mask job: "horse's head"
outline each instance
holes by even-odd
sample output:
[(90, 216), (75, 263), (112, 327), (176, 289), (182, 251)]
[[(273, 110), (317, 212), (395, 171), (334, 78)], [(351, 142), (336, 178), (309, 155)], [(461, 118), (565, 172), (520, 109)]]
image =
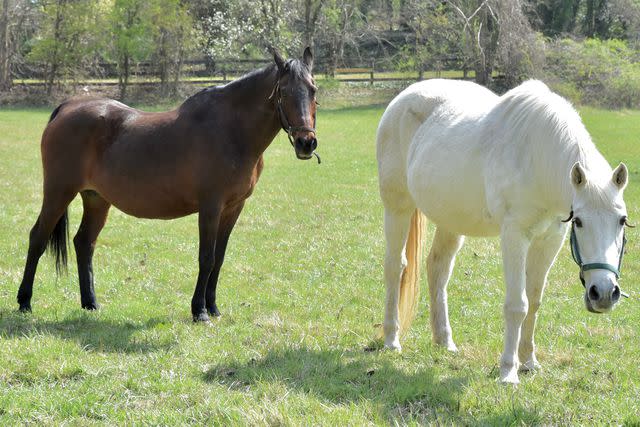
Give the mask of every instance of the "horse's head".
[(574, 191), (571, 219), (571, 247), (573, 258), (580, 267), (580, 277), (585, 289), (584, 298), (587, 310), (596, 313), (609, 312), (618, 302), (622, 293), (618, 283), (619, 272), (624, 251), (624, 227), (628, 225), (626, 208), (623, 198), (623, 192), (628, 180), (627, 167), (622, 163), (614, 170), (612, 176), (599, 179), (587, 176), (585, 169), (577, 162), (571, 170), (571, 181)]
[(313, 56), (308, 46), (304, 52), (302, 60), (292, 59), (285, 61), (274, 48), (273, 54), (278, 71), (278, 75), (273, 94), (275, 100), (277, 113), (282, 127), (287, 133), (289, 140), (295, 149), (296, 155), (299, 159), (309, 159), (314, 155), (319, 158), (314, 151), (317, 147), (316, 130), (316, 85), (312, 74)]

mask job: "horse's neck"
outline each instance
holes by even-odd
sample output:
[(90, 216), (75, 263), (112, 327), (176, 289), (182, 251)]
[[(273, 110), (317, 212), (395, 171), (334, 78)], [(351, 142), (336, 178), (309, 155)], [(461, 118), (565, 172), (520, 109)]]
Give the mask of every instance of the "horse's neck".
[[(233, 123), (231, 133), (238, 143), (246, 144), (247, 152), (257, 160), (271, 143), (280, 129), (280, 123), (277, 116), (274, 99), (271, 95), (277, 79), (277, 71), (274, 66), (253, 73), (220, 88), (222, 92), (199, 101), (187, 108), (200, 116), (207, 117), (213, 114), (225, 114), (230, 116), (232, 120), (222, 120), (222, 122)], [(224, 108), (211, 108), (214, 102), (223, 104)]]
[(276, 111), (274, 89), (278, 75), (276, 67), (272, 66), (252, 74), (239, 81), (230, 84), (229, 91), (234, 100), (234, 105), (242, 110), (242, 120), (246, 123), (240, 124), (241, 132), (245, 132), (243, 143), (251, 144), (251, 152), (259, 158), (275, 138), (281, 127)]

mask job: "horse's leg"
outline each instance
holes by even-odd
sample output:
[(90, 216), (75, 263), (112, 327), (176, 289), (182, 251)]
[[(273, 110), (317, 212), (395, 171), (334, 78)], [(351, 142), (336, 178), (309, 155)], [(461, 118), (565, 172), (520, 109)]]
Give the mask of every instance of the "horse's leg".
[(432, 246), (427, 259), (427, 269), (430, 297), (430, 316), (433, 339), (435, 343), (445, 347), (451, 351), (458, 351), (452, 339), (452, 332), (449, 320), (447, 301), (447, 292), (446, 287), (453, 269), (456, 255), (464, 241), (464, 237), (459, 235), (453, 234), (439, 227), (436, 230)]
[(106, 201), (94, 191), (82, 191), (81, 195), (83, 202), (83, 215), (81, 223), (77, 233), (74, 238), (79, 278), (81, 301), (82, 308), (90, 310), (94, 310), (98, 308), (95, 295), (94, 286), (94, 279), (92, 265), (92, 261), (96, 240), (106, 221), (110, 204)]
[[(61, 221), (69, 204), (75, 196), (76, 192), (62, 192), (55, 194), (45, 189), (42, 208), (37, 220), (30, 232), (28, 253), (22, 281), (17, 296), (17, 301), (19, 305), (19, 310), (23, 312), (30, 312), (33, 283), (38, 263), (47, 246), (47, 242), (59, 221)], [(66, 234), (66, 229), (62, 231)]]
[(525, 291), (525, 278), (526, 256), (531, 242), (517, 226), (511, 226), (506, 222), (501, 229), (501, 240), (504, 274), (506, 285), (506, 295), (504, 307), (505, 327), (505, 334), (504, 351), (501, 358), (500, 375), (500, 382), (519, 384), (518, 373), (518, 350), (520, 338), (521, 326), (528, 309), (528, 303)]
[(191, 304), (191, 309), (194, 322), (205, 322), (209, 321), (209, 317), (207, 313), (205, 297), (207, 285), (210, 276), (214, 266), (216, 241), (220, 219), (220, 209), (217, 205), (209, 204), (201, 207), (199, 214), (199, 271), (196, 286)]
[(538, 309), (540, 305), (548, 273), (562, 245), (565, 235), (565, 227), (558, 228), (557, 224), (553, 226), (553, 230), (533, 240), (527, 256), (526, 273), (526, 292), (529, 305), (527, 314), (522, 325), (521, 338), (519, 349), (520, 371), (534, 370), (539, 367), (535, 354), (534, 332)]
[(216, 304), (216, 291), (219, 274), (223, 263), (227, 245), (230, 235), (237, 220), (239, 215), (243, 208), (245, 202), (243, 202), (227, 214), (224, 215), (221, 221), (216, 239), (215, 256), (214, 266), (207, 285), (205, 298), (206, 302), (206, 307), (209, 314), (217, 317), (221, 315)]
[(411, 218), (415, 208), (408, 210), (396, 211), (385, 207), (384, 226), (386, 242), (386, 249), (384, 265), (384, 274), (386, 286), (386, 298), (384, 326), (385, 346), (390, 349), (400, 351), (399, 334), (400, 323), (399, 316), (400, 282), (402, 273), (407, 264), (405, 252), (405, 247), (411, 222)]

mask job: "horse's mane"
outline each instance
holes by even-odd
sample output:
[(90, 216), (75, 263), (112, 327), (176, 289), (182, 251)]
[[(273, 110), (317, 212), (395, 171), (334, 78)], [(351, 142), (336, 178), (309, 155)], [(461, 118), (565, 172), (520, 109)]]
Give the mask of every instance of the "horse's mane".
[[(179, 108), (181, 112), (200, 106), (210, 100), (212, 96), (219, 96), (228, 93), (241, 93), (245, 92), (254, 93), (264, 85), (264, 81), (274, 74), (277, 68), (275, 64), (271, 64), (263, 68), (249, 72), (235, 80), (223, 85), (208, 87), (187, 98)], [(285, 73), (289, 73), (296, 78), (302, 78), (309, 74), (310, 72), (306, 65), (301, 61), (297, 59), (288, 59), (285, 64)]]
[(553, 92), (542, 81), (530, 80), (505, 93), (493, 110), (495, 120), (503, 125), (507, 139), (516, 144), (525, 144), (537, 156), (544, 156), (546, 152), (550, 157), (542, 161), (549, 163), (562, 162), (566, 168), (567, 177), (570, 166), (579, 161), (583, 167), (587, 169), (588, 176), (593, 179), (588, 181), (587, 189), (596, 197), (604, 201), (608, 198), (603, 192), (602, 179), (611, 179), (611, 168), (596, 148), (578, 113), (569, 101)]

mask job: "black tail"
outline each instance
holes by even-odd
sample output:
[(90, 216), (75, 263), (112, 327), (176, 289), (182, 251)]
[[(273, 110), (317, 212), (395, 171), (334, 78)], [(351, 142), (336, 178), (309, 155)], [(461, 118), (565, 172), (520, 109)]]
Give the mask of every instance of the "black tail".
[(55, 254), (55, 265), (57, 274), (67, 271), (67, 263), (68, 255), (67, 257), (68, 246), (67, 244), (69, 232), (68, 219), (68, 211), (66, 210), (56, 225), (50, 237), (47, 245), (47, 249)]
[(65, 102), (63, 102), (54, 109), (51, 114), (48, 122), (50, 122), (56, 117), (60, 110), (65, 104)]

